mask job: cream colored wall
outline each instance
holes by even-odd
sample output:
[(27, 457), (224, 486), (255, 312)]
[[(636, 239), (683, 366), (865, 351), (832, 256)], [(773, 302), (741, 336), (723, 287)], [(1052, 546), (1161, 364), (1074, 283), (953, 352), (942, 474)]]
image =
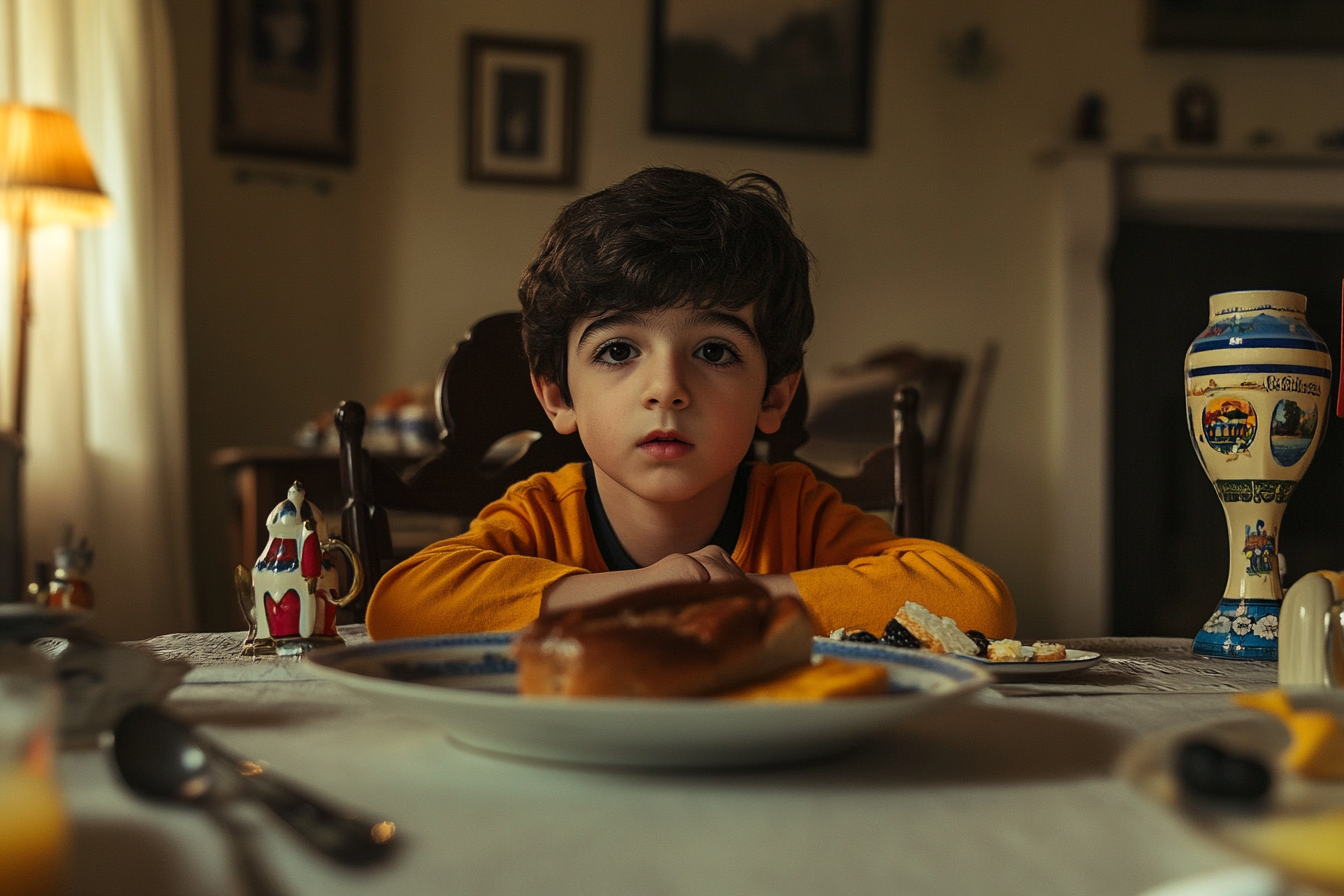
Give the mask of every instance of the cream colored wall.
[[(186, 265), (198, 582), (208, 619), (226, 625), (229, 594), (222, 481), (205, 460), (211, 449), (231, 444), (285, 444), (298, 422), (346, 397), (367, 400), (394, 386), (432, 377), (450, 345), (481, 315), (514, 306), (517, 278), (560, 206), (646, 165), (671, 164), (725, 175), (749, 167), (774, 176), (788, 192), (799, 230), (816, 256), (817, 328), (808, 355), (809, 378), (891, 341), (910, 340), (932, 349), (972, 353), (990, 336), (1005, 345), (986, 415), (967, 551), (999, 571), (1014, 589), (1026, 635), (1051, 635), (1066, 590), (1043, 571), (1054, 558), (1048, 533), (1056, 457), (1052, 456), (1063, 370), (1058, 369), (1057, 278), (1051, 261), (1051, 169), (1038, 161), (1041, 152), (1063, 142), (1077, 97), (1094, 88), (1107, 96), (1113, 146), (1136, 149), (1169, 130), (1171, 90), (1187, 76), (1206, 77), (1223, 97), (1224, 146), (1240, 149), (1250, 130), (1266, 126), (1282, 134), (1281, 151), (1310, 152), (1319, 131), (1344, 125), (1344, 60), (1336, 58), (1145, 52), (1142, 48), (1140, 0), (1041, 0), (878, 3), (870, 150), (859, 152), (653, 136), (645, 128), (648, 5), (634, 0), (365, 0), (358, 5), (358, 163), (345, 171), (216, 155), (211, 148), (213, 2), (168, 0), (177, 40), (185, 186)], [(462, 48), (468, 32), (578, 41), (585, 51), (579, 182), (572, 190), (468, 184), (462, 176)], [(984, 80), (958, 79), (946, 65), (942, 42), (972, 23), (984, 26), (999, 66)], [(334, 186), (327, 196), (301, 186), (234, 182), (238, 168), (327, 174)]]

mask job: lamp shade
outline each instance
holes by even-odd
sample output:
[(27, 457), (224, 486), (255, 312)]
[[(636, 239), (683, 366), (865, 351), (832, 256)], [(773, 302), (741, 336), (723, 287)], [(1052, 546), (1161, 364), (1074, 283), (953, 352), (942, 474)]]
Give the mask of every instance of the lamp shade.
[(87, 225), (99, 223), (111, 213), (112, 203), (101, 189), (79, 129), (73, 118), (63, 111), (14, 103), (0, 104), (0, 215), (11, 221), (23, 221), (34, 227), (50, 224)]

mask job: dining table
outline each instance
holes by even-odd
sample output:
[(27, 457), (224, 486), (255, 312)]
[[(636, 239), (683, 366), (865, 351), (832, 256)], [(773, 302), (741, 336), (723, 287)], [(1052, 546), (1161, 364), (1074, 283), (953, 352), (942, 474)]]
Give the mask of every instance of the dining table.
[[(398, 847), (389, 862), (360, 870), (341, 867), (315, 852), (260, 808), (242, 815), (277, 892), (295, 894), (701, 894), (934, 893), (1134, 896), (1174, 880), (1246, 864), (1247, 858), (1209, 838), (1177, 813), (1140, 793), (1116, 769), (1126, 747), (1155, 732), (1240, 712), (1230, 695), (1275, 687), (1274, 663), (1197, 658), (1186, 639), (1118, 637), (1065, 641), (1070, 648), (1101, 653), (1099, 663), (1069, 674), (997, 681), (934, 711), (891, 723), (859, 747), (828, 758), (784, 765), (706, 770), (635, 769), (518, 761), (464, 747), (431, 719), (404, 714), (396, 705), (352, 691), (297, 658), (240, 656), (243, 632), (169, 634), (129, 645), (162, 661), (190, 667), (161, 705), (227, 748), (337, 803), (395, 824)], [(64, 889), (71, 894), (241, 894), (246, 892), (226, 839), (208, 814), (193, 807), (142, 799), (121, 782), (106, 739), (60, 753), (57, 773), (72, 828)], [(347, 645), (369, 642), (363, 625), (338, 629)]]

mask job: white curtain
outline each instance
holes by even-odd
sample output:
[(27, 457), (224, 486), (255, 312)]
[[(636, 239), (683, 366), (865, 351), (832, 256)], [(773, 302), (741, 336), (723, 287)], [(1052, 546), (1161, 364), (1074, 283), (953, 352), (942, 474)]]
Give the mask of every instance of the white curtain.
[[(193, 629), (189, 525), (179, 173), (171, 43), (164, 0), (0, 0), (1, 97), (70, 111), (80, 125), (102, 185), (116, 207), (109, 223), (78, 233), (54, 226), (34, 232), (32, 243), (32, 318), (25, 462), (27, 564), (50, 558), (67, 525), (91, 543), (96, 555), (88, 577), (95, 594), (95, 629), (108, 637), (123, 639)], [(13, 301), (13, 251), (0, 263), (0, 294)], [(6, 332), (0, 342), (5, 353), (13, 342)]]

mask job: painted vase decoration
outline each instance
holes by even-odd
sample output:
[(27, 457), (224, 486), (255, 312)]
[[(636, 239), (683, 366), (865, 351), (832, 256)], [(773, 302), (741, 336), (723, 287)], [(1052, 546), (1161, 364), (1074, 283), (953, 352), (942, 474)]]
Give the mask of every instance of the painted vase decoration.
[[(345, 643), (336, 630), (336, 610), (357, 598), (362, 586), (362, 568), (351, 550), (341, 541), (329, 538), (322, 512), (308, 499), (300, 482), (295, 482), (267, 518), (268, 542), (250, 572), (240, 565), (235, 580), (240, 603), (251, 627), (241, 653), (246, 656), (296, 656), (317, 647)], [(352, 571), (349, 593), (340, 596), (337, 572), (326, 555), (332, 550), (345, 554)]]
[(1226, 513), (1229, 542), (1228, 580), (1219, 606), (1194, 638), (1194, 652), (1201, 656), (1255, 660), (1277, 660), (1280, 605), (1283, 597), (1279, 566), (1279, 533), (1286, 502), (1314, 457), (1327, 423), (1332, 366), (1327, 346), (1305, 321), (1306, 297), (1286, 291), (1256, 290), (1211, 295), (1209, 326), (1193, 341), (1185, 359), (1187, 422), (1193, 445)]

